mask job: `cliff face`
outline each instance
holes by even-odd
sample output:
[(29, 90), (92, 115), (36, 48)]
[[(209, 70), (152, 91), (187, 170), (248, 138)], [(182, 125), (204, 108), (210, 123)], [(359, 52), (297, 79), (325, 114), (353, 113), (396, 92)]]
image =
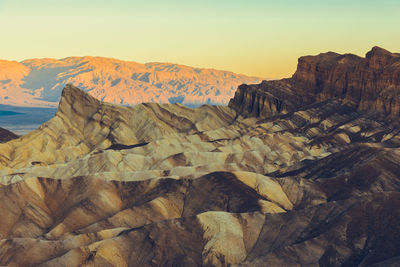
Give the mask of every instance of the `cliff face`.
[(230, 100), (229, 106), (235, 109), (240, 114), (244, 114), (254, 116), (261, 116), (264, 114), (277, 114), (282, 113), (284, 114), (291, 111), (301, 103), (301, 99), (298, 99), (292, 90), (290, 85), (283, 80), (281, 81), (264, 81), (258, 85), (244, 85), (239, 86), (235, 94), (234, 98)]
[[(332, 52), (325, 53), (315, 56), (307, 56), (299, 58), (297, 70), (292, 78), (279, 81), (270, 81), (251, 86), (241, 86), (241, 90), (236, 94), (234, 99), (230, 102), (230, 106), (237, 110), (246, 109), (255, 114), (254, 110), (260, 109), (260, 105), (251, 105), (256, 102), (257, 98), (266, 98), (280, 105), (275, 104), (271, 110), (264, 109), (260, 115), (270, 115), (275, 113), (274, 108), (281, 106), (287, 107), (284, 111), (292, 111), (305, 105), (334, 98), (338, 99), (346, 103), (355, 105), (358, 110), (375, 110), (388, 115), (400, 116), (400, 101), (399, 97), (400, 81), (400, 54), (392, 53), (379, 47), (375, 47), (367, 53), (365, 59), (351, 54), (340, 55)], [(248, 95), (249, 99), (245, 101), (241, 101), (241, 95)], [(239, 102), (247, 106), (238, 108)]]

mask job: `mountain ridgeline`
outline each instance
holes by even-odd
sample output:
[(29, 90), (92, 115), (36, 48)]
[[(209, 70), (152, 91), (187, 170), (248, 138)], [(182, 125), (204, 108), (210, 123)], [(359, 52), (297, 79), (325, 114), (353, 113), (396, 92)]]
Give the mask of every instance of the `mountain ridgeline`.
[(292, 78), (253, 85), (241, 85), (227, 107), (206, 105), (193, 109), (177, 104), (144, 103), (129, 107), (102, 102), (74, 85), (64, 86), (57, 114), (30, 134), (0, 144), (0, 265), (15, 266), (400, 266), (400, 123), (398, 115), (399, 55), (374, 47), (365, 59), (352, 55), (325, 54), (300, 58), (298, 69)]
[(226, 71), (222, 71), (211, 69), (197, 68), (169, 63), (152, 63), (140, 64), (140, 63), (100, 57), (70, 57), (62, 59), (31, 59), (20, 62), (0, 60), (0, 104), (18, 106), (55, 107), (58, 103), (62, 89), (68, 84), (74, 84), (101, 101), (125, 105), (133, 105), (144, 102), (165, 103), (180, 103), (191, 106), (198, 106), (202, 104), (215, 104), (226, 105), (238, 86), (243, 83), (255, 83), (260, 82), (261, 78), (251, 77)]

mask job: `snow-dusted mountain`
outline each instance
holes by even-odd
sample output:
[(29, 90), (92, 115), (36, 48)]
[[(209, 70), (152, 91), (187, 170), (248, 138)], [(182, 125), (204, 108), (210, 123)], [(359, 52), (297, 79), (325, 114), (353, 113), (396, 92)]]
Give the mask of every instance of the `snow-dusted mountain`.
[(144, 102), (192, 104), (196, 105), (205, 103), (218, 104), (227, 104), (239, 84), (259, 83), (262, 79), (224, 71), (209, 69), (203, 69), (168, 63), (151, 63), (143, 64), (102, 57), (69, 57), (64, 59), (31, 59), (20, 62), (12, 61), (0, 61), (0, 104), (20, 106), (57, 106), (60, 94), (66, 84), (72, 84), (83, 89), (93, 96), (104, 101), (127, 105), (132, 105)]

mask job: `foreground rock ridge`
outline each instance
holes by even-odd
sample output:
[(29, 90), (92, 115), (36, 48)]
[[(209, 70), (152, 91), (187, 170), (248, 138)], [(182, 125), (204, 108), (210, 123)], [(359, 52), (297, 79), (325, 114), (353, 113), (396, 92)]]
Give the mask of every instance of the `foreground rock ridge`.
[(277, 81), (265, 81), (258, 85), (243, 85), (236, 91), (235, 96), (230, 102), (230, 106), (236, 110), (257, 116), (263, 116), (272, 114), (292, 112), (306, 105), (335, 98), (344, 103), (355, 106), (359, 110), (365, 111), (372, 110), (397, 117), (400, 117), (400, 54), (390, 52), (378, 47), (373, 47), (364, 58), (351, 54), (343, 55), (331, 52), (325, 53), (315, 56), (307, 56), (299, 58), (297, 70), (291, 78)]
[[(291, 79), (240, 87), (230, 107), (205, 105), (193, 110), (179, 104), (140, 104), (131, 108), (101, 102), (73, 85), (65, 86), (56, 116), (28, 135), (0, 145), (0, 265), (23, 266), (398, 266), (400, 262), (400, 128), (399, 119), (379, 110), (365, 112), (360, 103), (342, 97), (316, 96), (312, 101), (288, 85)], [(375, 79), (380, 80), (381, 76), (376, 74)]]

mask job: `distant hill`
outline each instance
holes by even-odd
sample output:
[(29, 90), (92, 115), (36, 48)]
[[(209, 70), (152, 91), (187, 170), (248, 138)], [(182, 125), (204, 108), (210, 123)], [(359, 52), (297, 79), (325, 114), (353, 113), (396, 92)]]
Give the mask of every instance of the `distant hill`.
[(21, 62), (0, 60), (0, 104), (19, 106), (54, 107), (58, 104), (60, 94), (66, 84), (72, 84), (81, 88), (98, 99), (103, 101), (126, 105), (132, 105), (144, 102), (169, 103), (180, 103), (188, 105), (215, 104), (227, 104), (230, 98), (232, 98), (237, 87), (241, 84), (258, 83), (262, 79), (220, 70), (195, 68), (182, 65), (166, 63), (151, 63), (143, 64), (102, 57), (71, 57), (63, 59), (32, 59)]
[(23, 113), (16, 112), (12, 111), (4, 110), (0, 110), (0, 116), (5, 116), (18, 115), (22, 115)]
[(7, 130), (0, 127), (0, 143), (4, 143), (14, 139), (18, 138), (18, 135), (17, 135), (12, 132)]

